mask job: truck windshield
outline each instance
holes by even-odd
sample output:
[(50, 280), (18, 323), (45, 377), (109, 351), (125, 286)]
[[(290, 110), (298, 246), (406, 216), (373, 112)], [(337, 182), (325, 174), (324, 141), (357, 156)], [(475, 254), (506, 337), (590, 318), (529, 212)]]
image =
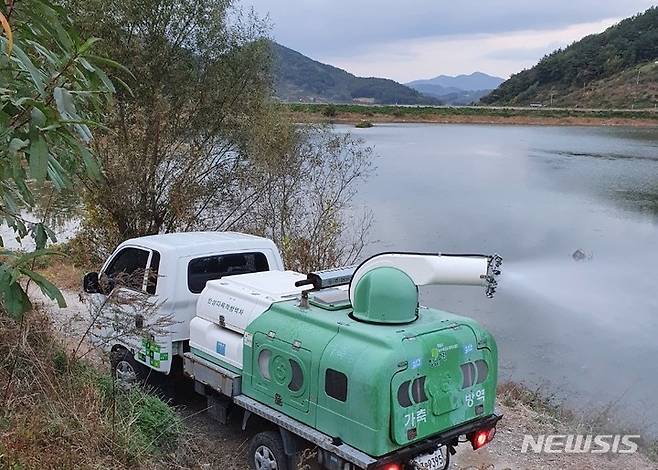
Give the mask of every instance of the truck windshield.
[(269, 265), (265, 254), (258, 252), (251, 253), (243, 253), (219, 255), (208, 256), (194, 259), (189, 262), (188, 267), (188, 289), (193, 293), (200, 293), (206, 285), (207, 281), (217, 279), (226, 276), (251, 273), (269, 270)]

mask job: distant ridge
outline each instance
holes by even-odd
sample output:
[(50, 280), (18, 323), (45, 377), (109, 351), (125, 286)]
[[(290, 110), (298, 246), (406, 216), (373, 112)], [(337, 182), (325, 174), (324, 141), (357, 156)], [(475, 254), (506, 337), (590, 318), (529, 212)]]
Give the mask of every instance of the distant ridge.
[(502, 78), (486, 74), (481, 72), (474, 72), (470, 74), (463, 74), (455, 76), (440, 75), (431, 79), (423, 80), (417, 80), (407, 83), (406, 86), (421, 85), (433, 85), (442, 87), (448, 89), (453, 89), (466, 91), (491, 90), (496, 88), (506, 80)]
[(313, 60), (300, 53), (275, 42), (271, 42), (271, 49), (273, 57), (273, 67), (276, 97), (285, 101), (309, 101), (339, 103), (350, 103), (356, 100), (360, 102), (378, 104), (400, 104), (409, 105), (432, 104), (441, 104), (441, 101), (392, 80), (372, 77), (368, 78), (358, 77), (342, 69)]
[(463, 105), (479, 101), (481, 97), (486, 96), (489, 92), (497, 87), (506, 80), (502, 78), (493, 76), (480, 72), (475, 72), (467, 75), (465, 74), (454, 76), (440, 75), (431, 79), (421, 80), (417, 80), (407, 83), (406, 85), (422, 93), (436, 98), (447, 104)]

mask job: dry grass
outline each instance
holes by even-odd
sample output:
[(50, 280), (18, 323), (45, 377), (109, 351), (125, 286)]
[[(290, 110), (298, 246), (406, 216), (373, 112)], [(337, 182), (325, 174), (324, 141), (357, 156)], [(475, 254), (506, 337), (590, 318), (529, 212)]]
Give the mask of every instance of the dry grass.
[(125, 393), (116, 390), (111, 379), (100, 374), (83, 362), (70, 363), (68, 355), (59, 341), (53, 334), (50, 322), (40, 312), (32, 312), (20, 324), (0, 315), (0, 464), (0, 468), (66, 468), (107, 468), (150, 467), (152, 460), (163, 446), (175, 442), (179, 425), (178, 418), (167, 405), (155, 397), (138, 390)]
[[(651, 435), (642, 431), (643, 425), (637, 423), (631, 424), (625, 421), (617, 411), (617, 402), (612, 402), (598, 408), (577, 413), (567, 408), (555, 398), (555, 394), (548, 394), (540, 387), (533, 390), (526, 386), (515, 382), (505, 382), (498, 385), (498, 400), (501, 405), (510, 409), (524, 408), (531, 411), (537, 424), (551, 429), (557, 432), (563, 432), (587, 434), (630, 434)], [(658, 462), (658, 441), (651, 439), (642, 438), (639, 442), (641, 452), (650, 459)]]
[(640, 127), (658, 127), (658, 122), (654, 119), (633, 118), (572, 116), (558, 117), (523, 115), (502, 116), (491, 114), (487, 114), (487, 110), (483, 108), (478, 114), (469, 115), (449, 114), (432, 114), (420, 115), (382, 114), (372, 115), (372, 113), (338, 112), (335, 117), (329, 118), (320, 113), (302, 112), (292, 112), (291, 114), (295, 120), (299, 122), (347, 124), (353, 125), (365, 119), (373, 123), (424, 123), (447, 124), (474, 124), (564, 126), (617, 126)]
[(60, 289), (64, 289), (76, 291), (80, 290), (82, 281), (85, 271), (84, 269), (71, 263), (69, 259), (64, 257), (58, 257), (52, 259), (50, 262), (36, 270), (41, 274), (56, 284)]

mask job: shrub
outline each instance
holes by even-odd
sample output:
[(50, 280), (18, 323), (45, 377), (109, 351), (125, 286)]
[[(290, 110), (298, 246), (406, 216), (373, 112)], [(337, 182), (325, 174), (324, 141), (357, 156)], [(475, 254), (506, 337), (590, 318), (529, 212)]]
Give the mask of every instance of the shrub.
[(331, 104), (326, 106), (325, 106), (322, 112), (324, 116), (332, 118), (336, 116), (337, 114), (337, 109), (335, 105)]

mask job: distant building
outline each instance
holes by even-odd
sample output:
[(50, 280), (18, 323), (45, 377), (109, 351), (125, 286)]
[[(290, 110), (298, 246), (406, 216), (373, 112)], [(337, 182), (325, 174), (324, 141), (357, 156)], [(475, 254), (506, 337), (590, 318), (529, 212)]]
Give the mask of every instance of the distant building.
[(375, 104), (375, 98), (369, 97), (357, 97), (352, 99), (353, 103), (360, 104)]

